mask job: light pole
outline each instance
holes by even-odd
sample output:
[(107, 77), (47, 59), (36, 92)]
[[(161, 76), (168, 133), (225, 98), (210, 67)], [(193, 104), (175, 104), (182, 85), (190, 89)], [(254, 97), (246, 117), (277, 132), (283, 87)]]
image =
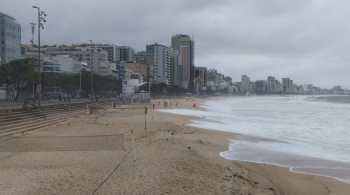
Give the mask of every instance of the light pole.
[(79, 90), (79, 99), (81, 97), (82, 91), (82, 78), (83, 74), (82, 76), (83, 71), (87, 65), (85, 62), (82, 62), (81, 64), (80, 71), (80, 75)]
[(44, 29), (44, 23), (46, 23), (47, 19), (46, 21), (47, 14), (43, 11), (41, 11), (41, 8), (37, 6), (32, 6), (32, 8), (36, 9), (38, 14), (38, 51), (38, 57), (39, 75), (39, 82), (37, 86), (38, 100), (39, 105), (41, 104), (42, 92), (42, 87), (43, 89), (42, 82), (42, 74), (41, 57), (41, 29)]
[(81, 97), (82, 89), (82, 72), (83, 70), (81, 66), (80, 71), (80, 76), (79, 89), (79, 99)]
[(91, 82), (90, 84), (91, 90), (90, 90), (91, 95), (91, 99), (92, 101), (95, 97), (94, 86), (94, 59), (93, 42), (94, 41), (90, 40), (90, 78), (91, 76), (90, 82)]
[[(32, 47), (34, 48), (35, 30), (36, 23), (32, 23), (34, 22), (30, 23), (31, 27), (32, 36), (31, 43)], [(32, 98), (35, 98), (35, 90), (36, 92), (35, 88), (36, 86), (34, 82), (32, 84)]]
[(35, 30), (36, 23), (30, 23), (31, 27), (32, 37), (31, 41), (32, 47), (34, 46), (34, 42)]

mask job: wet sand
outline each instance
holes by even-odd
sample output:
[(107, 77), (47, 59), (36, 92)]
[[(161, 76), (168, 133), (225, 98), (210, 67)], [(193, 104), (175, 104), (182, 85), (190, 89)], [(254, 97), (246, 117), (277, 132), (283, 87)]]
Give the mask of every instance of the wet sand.
[(229, 150), (221, 153), (224, 158), (231, 160), (235, 160), (247, 162), (253, 162), (261, 164), (268, 164), (283, 167), (289, 168), (293, 172), (329, 177), (334, 178), (340, 181), (345, 182), (350, 184), (350, 164), (344, 162), (327, 160), (318, 158), (308, 157), (294, 154), (279, 152), (272, 149), (266, 149), (260, 148), (255, 144), (258, 142), (272, 143), (275, 142), (284, 143), (276, 140), (258, 138), (250, 136), (241, 135), (237, 135), (237, 139), (232, 141), (230, 145)]

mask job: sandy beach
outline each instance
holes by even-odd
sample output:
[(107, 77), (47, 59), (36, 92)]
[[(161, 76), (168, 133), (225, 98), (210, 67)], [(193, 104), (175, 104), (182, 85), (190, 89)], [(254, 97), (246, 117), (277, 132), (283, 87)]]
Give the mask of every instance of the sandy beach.
[[(164, 106), (164, 100), (154, 100), (156, 109), (149, 108), (147, 116), (145, 116), (143, 106), (133, 106), (126, 109), (112, 109), (102, 110), (91, 115), (82, 115), (60, 124), (16, 137), (0, 145), (0, 194), (99, 194), (226, 194), (257, 195), (350, 195), (350, 185), (329, 178), (292, 173), (288, 169), (266, 165), (262, 165), (225, 160), (220, 156), (220, 152), (227, 150), (230, 140), (237, 137), (233, 134), (196, 128), (187, 126), (191, 119), (186, 117), (156, 111)], [(167, 100), (170, 107), (178, 107), (191, 108), (194, 103), (198, 105), (201, 100), (192, 98)]]

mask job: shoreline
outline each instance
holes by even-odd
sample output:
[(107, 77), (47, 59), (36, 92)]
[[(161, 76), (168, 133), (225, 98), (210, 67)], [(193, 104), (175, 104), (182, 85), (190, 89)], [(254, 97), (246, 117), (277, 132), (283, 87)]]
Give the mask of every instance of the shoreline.
[[(1, 194), (22, 194), (26, 195), (47, 194), (63, 194), (67, 195), (84, 194), (169, 194), (173, 195), (184, 194), (190, 195), (194, 194), (209, 195), (213, 194), (270, 195), (348, 195), (350, 191), (350, 186), (328, 178), (293, 173), (285, 168), (226, 160), (220, 156), (220, 152), (226, 151), (231, 139), (237, 139), (237, 135), (227, 132), (215, 131), (187, 126), (191, 121), (190, 117), (158, 112), (162, 105), (154, 111), (151, 106), (145, 118), (144, 107), (136, 109), (126, 106), (121, 109), (109, 109), (99, 111), (90, 115), (83, 114), (57, 125), (21, 135), (1, 145), (0, 158), (0, 178)], [(176, 99), (170, 104), (176, 107), (174, 101), (178, 101), (178, 108), (192, 108), (193, 103), (199, 104), (200, 99)], [(144, 127), (146, 118), (147, 128)]]
[[(287, 170), (292, 173), (306, 175), (311, 176), (315, 176), (319, 177), (332, 179), (345, 184), (350, 185), (350, 181), (346, 181), (336, 177), (319, 174), (313, 174), (313, 173), (294, 170), (295, 169), (307, 169), (312, 167), (296, 167), (275, 163), (267, 162), (263, 162), (244, 160), (236, 160), (230, 159), (225, 157), (223, 153), (227, 152), (230, 150), (229, 148), (233, 142), (240, 140), (239, 136), (246, 136), (237, 133), (218, 130), (212, 129), (207, 129), (200, 127), (191, 126), (192, 121), (191, 120), (198, 117), (190, 117), (190, 118), (186, 125), (190, 127), (198, 128), (207, 131), (209, 131), (221, 133), (227, 133), (232, 135), (232, 138), (227, 138), (227, 149), (228, 150), (219, 152), (220, 157), (228, 161), (231, 161), (241, 163), (248, 163), (252, 164), (269, 166), (278, 168), (282, 168)], [(167, 114), (172, 114), (178, 116), (178, 114), (169, 113)], [(261, 138), (262, 139), (260, 140), (264, 140), (264, 138)], [(255, 139), (261, 139), (257, 138)]]
[[(205, 128), (194, 125), (193, 120), (196, 119), (202, 120), (202, 118), (195, 116), (191, 116), (183, 115), (175, 113), (167, 112), (165, 111), (164, 113), (172, 114), (178, 116), (184, 116), (189, 117), (186, 126), (191, 127), (202, 129), (208, 131), (223, 133), (227, 133), (232, 134), (233, 137), (227, 140), (227, 150), (219, 152), (220, 157), (228, 161), (236, 162), (242, 164), (247, 164), (251, 167), (251, 164), (258, 166), (267, 166), (273, 169), (284, 169), (292, 174), (316, 177), (322, 180), (333, 180), (334, 182), (338, 182), (350, 186), (350, 180), (341, 179), (341, 178), (320, 173), (320, 174), (311, 172), (310, 169), (316, 168), (319, 169), (325, 169), (328, 167), (302, 167), (286, 165), (270, 162), (264, 162), (245, 160), (230, 159), (225, 157), (224, 153), (236, 150), (230, 148), (235, 142), (239, 141), (241, 136), (253, 137), (248, 135), (242, 135), (238, 133), (231, 132), (214, 129)], [(202, 106), (205, 99), (200, 98), (196, 98), (195, 102), (196, 101), (200, 102), (197, 110), (204, 110), (206, 109)], [(343, 170), (346, 168), (333, 168), (329, 167), (329, 169), (334, 170)], [(252, 139), (265, 140), (265, 138), (256, 137)], [(224, 98), (226, 97), (210, 97), (210, 99)], [(345, 163), (343, 162), (329, 161), (335, 163)], [(307, 159), (312, 157), (299, 156)], [(174, 108), (177, 109), (190, 109), (188, 108)], [(320, 159), (324, 161), (328, 161), (326, 160)]]
[[(212, 129), (199, 128), (199, 127), (192, 126), (193, 127), (201, 129), (208, 131), (212, 131), (215, 132), (232, 134), (233, 138), (228, 138), (227, 149), (228, 150), (219, 152), (219, 155), (224, 159), (230, 161), (241, 163), (252, 163), (258, 165), (263, 165), (270, 166), (278, 168), (282, 168), (287, 170), (292, 173), (319, 177), (332, 179), (345, 184), (350, 185), (350, 181), (348, 180), (344, 180), (335, 176), (329, 176), (327, 175), (308, 172), (307, 171), (308, 170), (314, 168), (320, 169), (324, 169), (327, 167), (310, 167), (304, 166), (306, 167), (290, 166), (276, 163), (268, 162), (264, 162), (245, 160), (240, 160), (230, 159), (226, 157), (224, 153), (230, 151), (230, 150), (231, 145), (235, 143), (233, 142), (239, 141), (241, 136), (245, 136), (247, 135), (242, 135), (237, 133), (218, 130)], [(191, 117), (191, 118), (187, 124), (189, 126), (191, 126), (191, 121), (192, 119), (197, 117)], [(344, 170), (341, 168), (329, 168), (332, 170)], [(295, 170), (298, 169), (305, 169), (306, 171), (301, 171)], [(261, 138), (254, 138), (257, 139), (261, 140), (265, 140), (267, 139)], [(236, 149), (232, 149), (233, 151)], [(305, 157), (303, 158), (307, 158), (309, 157)], [(176, 115), (178, 114), (173, 114)], [(337, 163), (339, 162), (334, 162)]]
[[(269, 165), (275, 166), (283, 168), (287, 168), (291, 172), (301, 174), (324, 177), (334, 179), (340, 182), (350, 185), (350, 181), (348, 175), (350, 175), (350, 164), (340, 161), (327, 160), (323, 159), (293, 154), (289, 154), (281, 152), (273, 151), (269, 151), (264, 149), (260, 149), (255, 147), (249, 148), (239, 147), (240, 143), (250, 136), (235, 134), (237, 139), (232, 139), (226, 151), (220, 152), (220, 155), (224, 158), (228, 160), (260, 164)], [(237, 153), (253, 153), (257, 155), (261, 155), (265, 156), (264, 160), (260, 160), (250, 159), (252, 154), (248, 155), (243, 155), (243, 158), (238, 157), (232, 157), (231, 153), (235, 151)], [(251, 138), (255, 141), (270, 141), (275, 142), (275, 140), (270, 140), (263, 138)]]

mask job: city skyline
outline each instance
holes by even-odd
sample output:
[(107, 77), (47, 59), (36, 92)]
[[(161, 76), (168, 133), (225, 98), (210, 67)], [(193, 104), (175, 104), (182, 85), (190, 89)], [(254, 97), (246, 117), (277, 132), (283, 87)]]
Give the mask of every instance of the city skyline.
[[(329, 88), (335, 85), (350, 86), (347, 74), (348, 67), (346, 48), (348, 28), (340, 23), (342, 17), (347, 15), (347, 5), (335, 12), (335, 7), (346, 5), (344, 1), (339, 2), (335, 6), (323, 1), (295, 1), (291, 2), (283, 1), (268, 1), (264, 4), (254, 1), (247, 3), (235, 1), (222, 1), (215, 3), (203, 0), (199, 2), (176, 1), (163, 3), (158, 1), (151, 1), (148, 5), (133, 1), (128, 2), (106, 1), (98, 4), (94, 1), (33, 1), (15, 1), (4, 0), (0, 3), (1, 11), (14, 17), (22, 25), (23, 33), (23, 42), (29, 42), (31, 35), (30, 22), (35, 21), (35, 14), (31, 8), (33, 4), (42, 6), (48, 13), (49, 22), (47, 24), (47, 28), (42, 35), (44, 44), (57, 44), (86, 43), (91, 39), (99, 43), (108, 43), (132, 46), (138, 51), (142, 50), (145, 45), (157, 42), (170, 46), (169, 36), (180, 33), (192, 35), (196, 43), (196, 60), (195, 65), (215, 68), (231, 76), (237, 81), (243, 73), (258, 79), (263, 79), (270, 75), (274, 75), (279, 78), (290, 77), (302, 83), (313, 83), (320, 86)], [(328, 20), (316, 19), (322, 12), (331, 14)], [(159, 13), (154, 13), (152, 6), (160, 7)], [(261, 19), (262, 23), (257, 26), (256, 19)], [(237, 8), (242, 10), (239, 12), (235, 12)], [(144, 7), (143, 11), (137, 8)], [(311, 26), (317, 29), (312, 31)], [(231, 11), (238, 14), (232, 15)], [(292, 26), (288, 21), (292, 22)]]

